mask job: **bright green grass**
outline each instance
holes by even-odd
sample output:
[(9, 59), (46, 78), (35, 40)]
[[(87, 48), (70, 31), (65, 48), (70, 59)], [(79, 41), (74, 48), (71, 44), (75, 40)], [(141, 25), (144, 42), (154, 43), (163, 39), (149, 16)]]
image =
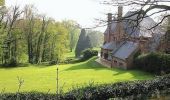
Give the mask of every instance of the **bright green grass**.
[(100, 51), (102, 49), (100, 47), (96, 47), (92, 49), (95, 50)]
[[(153, 76), (147, 73), (141, 72), (142, 71), (130, 70), (112, 69), (106, 68), (99, 64), (94, 61), (97, 58), (93, 58), (88, 61), (80, 63), (74, 64), (60, 65), (59, 68), (59, 82), (60, 86), (63, 86), (64, 91), (68, 91), (73, 86), (80, 85), (84, 85), (90, 82), (94, 82), (99, 84), (115, 82), (121, 81), (134, 80), (140, 80), (153, 78)], [(22, 78), (24, 79), (24, 83), (22, 87), (21, 86), (21, 91), (30, 91), (47, 92), (50, 88), (50, 92), (54, 93), (56, 89), (56, 66), (42, 67), (44, 66), (39, 67), (31, 66), (30, 67), (10, 68), (0, 68), (0, 91), (4, 89), (5, 87), (5, 92), (16, 92), (18, 88), (18, 83), (17, 76)], [(65, 84), (64, 86), (62, 85)]]
[(65, 54), (65, 55), (66, 58), (73, 57), (71, 58), (75, 57), (75, 52), (73, 51), (74, 52), (69, 52)]

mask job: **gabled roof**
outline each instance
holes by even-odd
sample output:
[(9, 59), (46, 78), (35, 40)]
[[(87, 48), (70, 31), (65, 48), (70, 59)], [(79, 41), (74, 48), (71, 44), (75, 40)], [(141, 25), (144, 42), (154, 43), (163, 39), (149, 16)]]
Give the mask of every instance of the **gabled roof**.
[[(130, 17), (126, 20), (123, 21), (123, 25), (125, 32), (131, 36), (132, 37), (141, 37), (139, 36), (148, 37), (152, 37), (152, 32), (157, 32), (152, 30), (146, 30), (148, 29), (155, 25), (156, 23), (153, 19), (146, 15), (144, 19), (140, 22), (139, 27), (141, 28), (133, 27), (135, 23), (135, 21), (133, 21), (133, 26), (132, 24), (132, 20), (136, 20), (138, 15), (136, 15), (138, 14), (134, 15)], [(116, 28), (117, 22), (113, 21), (112, 22), (111, 27), (111, 31), (113, 34), (116, 30)], [(132, 15), (132, 14), (136, 12), (134, 11), (130, 11), (126, 13), (124, 17)], [(104, 34), (108, 34), (109, 33), (108, 31), (108, 27), (107, 27), (104, 33)]]
[[(113, 20), (111, 26), (111, 32), (114, 32), (116, 29), (117, 22), (116, 24)], [(109, 32), (109, 28), (107, 27), (104, 33), (104, 34), (108, 34)]]
[(117, 41), (117, 43), (114, 41), (112, 41), (112, 42), (104, 44), (102, 47), (103, 49), (112, 50), (112, 56), (123, 60), (127, 60), (125, 59), (128, 58), (133, 52), (137, 50), (139, 45), (137, 45), (139, 44), (134, 42), (128, 41), (123, 41), (118, 43)]
[(133, 42), (129, 41), (125, 41), (116, 51), (112, 51), (112, 56), (123, 60), (127, 60), (125, 59), (127, 58), (134, 52), (138, 49), (138, 43)]
[(113, 41), (105, 44), (101, 47), (101, 48), (109, 50), (115, 50), (120, 47), (121, 44), (122, 46), (123, 42), (117, 43), (114, 41)]
[[(165, 33), (160, 27), (160, 26), (155, 27), (154, 29), (148, 30), (149, 29), (157, 24), (153, 19), (146, 15), (144, 19), (141, 20), (138, 26), (139, 27), (133, 27), (133, 25), (137, 23), (136, 21), (132, 21), (132, 20), (136, 20), (138, 15), (137, 14), (135, 15), (132, 14), (136, 12), (137, 11), (130, 11), (126, 13), (124, 17), (128, 16), (133, 15), (130, 17), (126, 20), (123, 20), (123, 27), (125, 31), (125, 33), (132, 37), (138, 38), (141, 37), (150, 37), (150, 41), (148, 50), (151, 51), (155, 51), (159, 45), (161, 38)], [(116, 30), (117, 22), (112, 21), (111, 28), (111, 33), (114, 33)], [(104, 33), (104, 34), (108, 34), (109, 33), (108, 30), (108, 26), (106, 30)]]
[[(126, 33), (130, 35), (132, 37), (141, 37), (139, 36), (146, 37), (152, 37), (152, 34), (153, 30), (147, 30), (156, 25), (156, 23), (153, 19), (146, 15), (142, 20), (139, 20), (138, 24), (136, 20), (138, 16), (137, 14), (134, 15), (133, 14), (137, 11), (130, 11), (126, 13), (124, 17), (126, 17), (132, 15), (131, 17), (125, 19), (127, 20), (123, 21), (124, 28)], [(139, 24), (138, 27), (135, 27), (135, 25), (136, 25)]]

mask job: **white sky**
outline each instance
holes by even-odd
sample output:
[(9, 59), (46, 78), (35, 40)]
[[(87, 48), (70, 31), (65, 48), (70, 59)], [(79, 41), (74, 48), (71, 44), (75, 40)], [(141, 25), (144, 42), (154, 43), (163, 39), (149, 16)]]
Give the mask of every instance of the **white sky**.
[[(9, 6), (16, 5), (21, 5), (22, 8), (25, 4), (32, 4), (38, 9), (39, 13), (45, 14), (49, 17), (55, 18), (54, 19), (59, 21), (67, 19), (75, 20), (76, 21), (83, 27), (91, 27), (95, 25), (96, 24), (94, 19), (97, 18), (101, 18), (103, 19), (107, 17), (104, 13), (108, 13), (110, 10), (110, 8), (100, 4), (100, 0), (6, 0), (6, 6), (11, 7)], [(102, 30), (103, 30), (103, 28), (99, 29)]]
[[(101, 1), (105, 1), (103, 0), (6, 0), (6, 6), (9, 7), (16, 5), (20, 5), (22, 9), (23, 6), (27, 4), (32, 4), (38, 9), (38, 13), (42, 14), (46, 14), (49, 17), (51, 17), (58, 21), (65, 20), (74, 20), (78, 22), (83, 28), (87, 28), (95, 26), (97, 24), (94, 18), (103, 19), (107, 20), (105, 19), (107, 18), (106, 13), (110, 12), (114, 13), (117, 12), (117, 8), (113, 7), (105, 6), (101, 4), (100, 5)], [(130, 8), (128, 7), (124, 7), (123, 9), (123, 13), (127, 12)], [(99, 28), (97, 29), (103, 32), (105, 29), (105, 27), (101, 28)]]

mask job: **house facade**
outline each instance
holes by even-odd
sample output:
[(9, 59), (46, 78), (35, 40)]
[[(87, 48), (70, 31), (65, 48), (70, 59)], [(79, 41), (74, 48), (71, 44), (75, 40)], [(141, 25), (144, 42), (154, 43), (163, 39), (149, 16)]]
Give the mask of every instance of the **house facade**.
[[(149, 52), (154, 51), (157, 49), (161, 35), (159, 34), (163, 34), (160, 30), (159, 28), (152, 30), (150, 30), (146, 29), (156, 24), (152, 18), (148, 17), (144, 18), (139, 24), (140, 28), (138, 27), (133, 27), (135, 22), (130, 20), (132, 20), (137, 19), (137, 15), (132, 16), (128, 21), (125, 21), (121, 20), (123, 15), (123, 8), (124, 7), (120, 6), (118, 8), (118, 14), (116, 19), (119, 20), (116, 22), (114, 21), (110, 12), (108, 15), (108, 24), (106, 29), (104, 33), (104, 42), (102, 47), (101, 48), (101, 59), (107, 60), (108, 63), (109, 61), (110, 67), (116, 67), (124, 69), (128, 69), (132, 68), (133, 64), (133, 59), (135, 54), (140, 51), (141, 53), (145, 53)], [(128, 16), (134, 13), (136, 11), (129, 11), (123, 16)]]

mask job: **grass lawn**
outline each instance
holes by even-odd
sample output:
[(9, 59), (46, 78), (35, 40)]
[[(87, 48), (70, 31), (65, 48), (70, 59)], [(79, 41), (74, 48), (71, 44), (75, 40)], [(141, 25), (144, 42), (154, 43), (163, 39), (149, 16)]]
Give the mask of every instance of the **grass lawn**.
[(64, 55), (66, 59), (67, 58), (74, 58), (75, 56), (75, 52), (73, 51), (74, 52), (69, 52)]
[[(81, 85), (85, 85), (89, 83), (89, 82), (93, 82), (97, 84), (109, 83), (114, 82), (132, 80), (141, 80), (153, 78), (153, 77), (154, 76), (144, 72), (133, 70), (127, 70), (129, 71), (118, 69), (112, 69), (106, 68), (99, 64), (95, 62), (96, 57), (89, 60), (88, 61), (74, 64), (60, 65), (59, 68), (59, 82), (60, 86), (63, 86), (64, 91), (68, 91), (73, 87), (71, 86)], [(28, 67), (8, 68), (0, 68), (0, 91), (4, 89), (5, 89), (5, 92), (16, 92), (18, 88), (18, 83), (17, 76), (23, 79), (24, 79), (24, 83), (22, 87), (21, 86), (21, 91), (32, 91), (47, 92), (49, 89), (52, 94), (56, 91), (56, 66), (30, 66)]]

